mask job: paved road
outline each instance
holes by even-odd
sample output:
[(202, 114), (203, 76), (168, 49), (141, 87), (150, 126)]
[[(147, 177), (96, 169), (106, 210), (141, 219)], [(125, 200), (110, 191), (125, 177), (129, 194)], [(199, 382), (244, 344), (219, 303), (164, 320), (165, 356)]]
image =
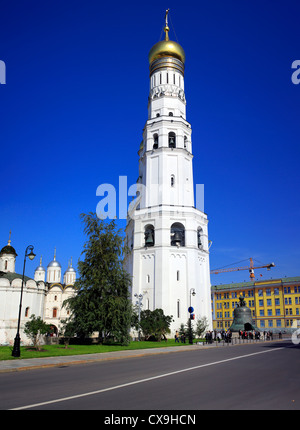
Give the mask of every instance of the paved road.
[(209, 409), (225, 409), (229, 410), (246, 409), (254, 410), (263, 409), (300, 409), (300, 345), (295, 345), (290, 342), (278, 342), (274, 343), (250, 344), (219, 348), (211, 348), (141, 357), (90, 363), (73, 366), (63, 365), (59, 367), (38, 369), (21, 372), (0, 373), (0, 406), (2, 410), (21, 408), (36, 410), (76, 410), (131, 411), (138, 410), (157, 411), (161, 410), (176, 411), (185, 411)]

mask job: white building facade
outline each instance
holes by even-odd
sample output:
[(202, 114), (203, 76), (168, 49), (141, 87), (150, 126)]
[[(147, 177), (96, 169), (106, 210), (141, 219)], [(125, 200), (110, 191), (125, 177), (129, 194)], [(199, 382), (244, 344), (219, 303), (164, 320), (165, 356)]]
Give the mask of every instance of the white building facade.
[(212, 325), (208, 231), (208, 222), (207, 215), (195, 207), (193, 175), (192, 133), (191, 126), (186, 119), (186, 103), (184, 83), (184, 73), (185, 53), (179, 44), (169, 40), (168, 34), (169, 30), (166, 19), (165, 39), (153, 46), (149, 53), (150, 75), (150, 92), (148, 100), (148, 119), (144, 128), (142, 141), (139, 151), (139, 177), (137, 184), (141, 199), (129, 212), (126, 230), (127, 242), (130, 251), (125, 262), (126, 269), (132, 275), (132, 302), (136, 303), (135, 295), (143, 295), (143, 309), (163, 309), (165, 315), (172, 315), (174, 321), (171, 327), (172, 336), (182, 323), (186, 325), (190, 314), (188, 308), (193, 306), (196, 319), (205, 316), (208, 320), (210, 330)]
[[(42, 264), (42, 260), (34, 273), (34, 279), (25, 276), (24, 280), (21, 315), (20, 328), (21, 345), (29, 345), (30, 341), (24, 333), (23, 330), (25, 323), (30, 320), (31, 315), (39, 316), (53, 329), (52, 334), (58, 335), (62, 320), (68, 318), (68, 310), (62, 305), (65, 300), (76, 293), (74, 286), (76, 278), (76, 272), (70, 263), (64, 275), (64, 283), (61, 283), (61, 265), (56, 259), (56, 251), (53, 260), (48, 266), (46, 271)], [(17, 330), (20, 299), (22, 284), (22, 275), (15, 273), (15, 266), (17, 254), (15, 250), (11, 245), (11, 240), (9, 239), (8, 244), (0, 250), (0, 345), (13, 345)]]

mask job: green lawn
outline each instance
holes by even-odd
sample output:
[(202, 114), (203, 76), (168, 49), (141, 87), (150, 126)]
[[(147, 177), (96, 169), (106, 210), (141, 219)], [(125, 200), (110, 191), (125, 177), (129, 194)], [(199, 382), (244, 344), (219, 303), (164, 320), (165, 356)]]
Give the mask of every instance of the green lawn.
[[(155, 342), (143, 341), (139, 342), (135, 341), (131, 342), (128, 346), (122, 346), (117, 344), (113, 345), (70, 345), (67, 350), (63, 345), (42, 345), (42, 351), (36, 351), (28, 347), (22, 346), (21, 349), (21, 358), (35, 358), (55, 356), (61, 356), (85, 354), (100, 353), (124, 350), (130, 350), (165, 347), (181, 346), (183, 347), (190, 344), (175, 343), (175, 339), (170, 339), (167, 341)], [(12, 355), (12, 346), (0, 346), (0, 360), (6, 360), (15, 359)]]

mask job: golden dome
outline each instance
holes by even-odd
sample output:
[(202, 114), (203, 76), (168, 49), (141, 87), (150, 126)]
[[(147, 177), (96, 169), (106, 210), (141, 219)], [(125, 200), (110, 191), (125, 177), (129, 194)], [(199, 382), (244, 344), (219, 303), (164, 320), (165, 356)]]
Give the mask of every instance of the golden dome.
[(151, 49), (149, 53), (149, 64), (158, 59), (164, 57), (173, 57), (179, 60), (183, 63), (185, 63), (185, 53), (182, 47), (176, 42), (169, 40), (168, 31), (169, 33), (168, 20), (168, 15), (169, 9), (167, 9), (165, 17), (166, 21), (164, 29), (165, 33), (165, 40), (159, 42), (154, 45)]
[(150, 64), (155, 60), (159, 58), (166, 57), (174, 57), (179, 60), (183, 63), (185, 63), (185, 53), (182, 47), (177, 43), (173, 41), (168, 40), (164, 40), (157, 43), (152, 47), (149, 53), (149, 64)]

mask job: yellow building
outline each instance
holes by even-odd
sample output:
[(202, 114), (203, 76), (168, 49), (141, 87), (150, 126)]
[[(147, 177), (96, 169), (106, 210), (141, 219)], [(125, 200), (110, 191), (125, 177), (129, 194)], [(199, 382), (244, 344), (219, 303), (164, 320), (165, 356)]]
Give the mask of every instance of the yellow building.
[(300, 276), (278, 279), (274, 280), (254, 281), (238, 283), (215, 285), (211, 287), (212, 310), (213, 320), (213, 328), (217, 330), (228, 329), (231, 325), (233, 321), (233, 312), (239, 301), (240, 295), (244, 298), (247, 306), (251, 309), (253, 319), (257, 327), (262, 331), (269, 330), (274, 332), (287, 331), (300, 327)]

